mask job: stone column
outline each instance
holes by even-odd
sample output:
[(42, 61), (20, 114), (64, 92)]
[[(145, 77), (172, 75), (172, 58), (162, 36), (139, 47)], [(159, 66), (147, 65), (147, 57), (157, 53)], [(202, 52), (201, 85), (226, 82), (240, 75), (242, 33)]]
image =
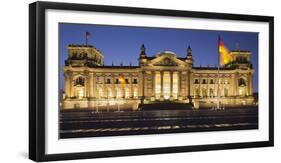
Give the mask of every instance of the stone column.
[(163, 98), (163, 75), (164, 75), (163, 71), (160, 72), (161, 80), (161, 89), (160, 98)]
[(114, 73), (111, 74), (111, 78), (112, 84), (111, 82), (112, 88), (112, 97), (115, 98), (116, 98), (116, 94), (115, 81), (115, 77)]
[(207, 81), (207, 88), (206, 93), (207, 91), (207, 97), (210, 97), (209, 86), (210, 81), (209, 80), (209, 75), (207, 73), (206, 83)]
[(96, 98), (97, 97), (97, 93), (96, 80), (96, 75), (97, 74), (93, 73), (93, 78), (92, 82), (93, 86), (93, 97)]
[(142, 95), (144, 99), (146, 95), (147, 97), (147, 93), (146, 84), (147, 84), (146, 77), (146, 73), (147, 72), (143, 71), (142, 78)]
[(201, 81), (202, 83), (201, 78), (201, 73), (198, 78), (199, 84), (199, 89), (198, 87), (199, 91), (199, 97), (203, 96), (202, 95), (201, 86)]
[(173, 73), (174, 72), (170, 71), (170, 96), (172, 99), (173, 95)]
[(252, 75), (253, 74), (249, 73), (248, 78), (248, 92), (249, 90), (248, 95), (251, 96), (252, 96), (253, 92), (252, 79)]
[(70, 93), (71, 83), (71, 79), (69, 78), (71, 78), (70, 74), (69, 74), (65, 72), (64, 76), (65, 82), (64, 89), (66, 97), (70, 97)]
[(181, 83), (182, 85), (181, 81), (182, 75), (181, 77), (182, 73), (180, 72), (178, 72), (178, 97), (182, 97), (182, 96), (181, 92), (182, 94), (181, 88)]
[(138, 95), (140, 99), (143, 95), (143, 72), (140, 72), (138, 76)]
[(102, 88), (103, 90), (103, 97), (107, 97), (107, 93), (106, 86), (105, 84), (106, 80), (105, 74), (103, 74)]
[(92, 94), (94, 93), (93, 90), (93, 84), (94, 76), (93, 72), (90, 72), (89, 75), (89, 96), (91, 99), (94, 95)]
[(233, 90), (233, 95), (236, 96), (237, 96), (237, 86), (238, 82), (237, 84), (236, 74), (232, 74), (232, 78), (233, 86), (232, 84)]
[(186, 92), (187, 90), (187, 97), (190, 101), (191, 91), (190, 93), (191, 88), (191, 84), (192, 80), (191, 79), (190, 70), (188, 70), (187, 73), (186, 81), (187, 85), (186, 90), (187, 88)]
[(223, 75), (221, 77), (221, 81), (219, 86), (220, 90), (220, 97), (224, 97), (224, 77), (225, 79), (224, 74), (220, 74)]
[(120, 83), (119, 85), (121, 86), (121, 98), (125, 98), (125, 88), (126, 86), (125, 85)]
[(85, 76), (84, 79), (84, 92), (83, 97), (88, 97), (88, 91), (89, 93), (88, 87), (89, 89), (88, 83), (89, 85), (89, 80), (88, 73), (85, 73), (84, 76)]
[(155, 97), (155, 71), (152, 71), (152, 97)]
[(144, 73), (145, 73), (143, 69), (142, 71), (139, 75), (140, 78), (138, 79), (141, 81), (138, 82), (139, 90), (138, 96), (139, 96), (141, 100), (141, 104), (145, 103), (144, 102), (145, 95), (144, 94), (144, 85), (145, 87), (144, 82)]
[(75, 96), (74, 93), (74, 82), (72, 74), (70, 77), (70, 97), (74, 97)]
[(239, 95), (238, 90), (238, 79), (236, 73), (234, 76), (235, 83), (234, 81), (235, 96), (238, 96)]
[(133, 98), (133, 81), (132, 72), (130, 75), (129, 85), (130, 83), (130, 91), (129, 89), (130, 93), (129, 91), (129, 97), (132, 98)]

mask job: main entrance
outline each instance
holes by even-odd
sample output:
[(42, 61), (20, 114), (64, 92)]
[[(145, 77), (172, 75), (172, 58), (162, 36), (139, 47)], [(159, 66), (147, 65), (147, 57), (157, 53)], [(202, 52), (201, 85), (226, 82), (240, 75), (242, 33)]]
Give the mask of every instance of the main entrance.
[(155, 75), (154, 85), (156, 86), (154, 88), (155, 98), (158, 100), (162, 98), (163, 98), (166, 100), (173, 99), (177, 99), (178, 97), (179, 89), (178, 91), (179, 85), (178, 87), (179, 81), (179, 77), (178, 72), (168, 71), (162, 71), (160, 72), (156, 72)]

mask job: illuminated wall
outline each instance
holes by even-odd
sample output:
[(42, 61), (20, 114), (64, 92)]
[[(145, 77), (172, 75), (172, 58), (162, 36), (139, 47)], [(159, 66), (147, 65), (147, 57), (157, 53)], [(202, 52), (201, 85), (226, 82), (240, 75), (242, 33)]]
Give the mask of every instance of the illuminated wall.
[[(252, 91), (252, 79), (254, 71), (250, 68), (244, 66), (243, 69), (235, 68), (221, 68), (219, 75), (216, 67), (194, 67), (191, 50), (188, 51), (187, 57), (183, 58), (179, 58), (175, 53), (168, 51), (161, 52), (152, 57), (147, 57), (143, 48), (139, 66), (113, 66), (96, 65), (93, 67), (81, 66), (85, 60), (78, 60), (74, 55), (77, 51), (71, 51), (71, 54), (67, 61), (67, 65), (64, 68), (64, 81), (65, 83), (63, 105), (63, 109), (80, 108), (85, 108), (101, 110), (123, 110), (128, 108), (132, 108), (137, 111), (139, 104), (159, 103), (157, 102), (167, 101), (179, 103), (190, 103), (194, 104), (198, 103), (198, 106), (212, 106), (216, 101), (218, 96), (221, 97), (221, 103), (227, 105), (232, 105), (251, 104), (253, 100)], [(100, 58), (100, 64), (102, 64), (102, 55), (95, 51)], [(74, 67), (69, 65), (75, 62)]]

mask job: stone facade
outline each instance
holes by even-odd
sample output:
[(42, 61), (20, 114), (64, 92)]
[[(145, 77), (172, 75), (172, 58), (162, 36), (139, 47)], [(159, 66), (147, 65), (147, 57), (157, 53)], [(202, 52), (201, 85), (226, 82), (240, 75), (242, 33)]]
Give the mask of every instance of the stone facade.
[(64, 96), (62, 104), (62, 109), (69, 109), (80, 108), (102, 110), (138, 110), (140, 104), (147, 104), (163, 102), (180, 103), (187, 103), (191, 104), (196, 108), (211, 107), (215, 106), (218, 101), (224, 106), (253, 105), (253, 77), (254, 71), (250, 62), (250, 51), (231, 51), (234, 61), (228, 65), (219, 68), (215, 67), (197, 67), (193, 66), (193, 59), (191, 47), (187, 47), (186, 57), (178, 57), (175, 53), (168, 51), (162, 52), (151, 57), (147, 56), (144, 45), (141, 46), (141, 51), (139, 55), (139, 66), (109, 65), (104, 65), (102, 53), (93, 46), (89, 45), (68, 45), (68, 58), (65, 62), (64, 73)]

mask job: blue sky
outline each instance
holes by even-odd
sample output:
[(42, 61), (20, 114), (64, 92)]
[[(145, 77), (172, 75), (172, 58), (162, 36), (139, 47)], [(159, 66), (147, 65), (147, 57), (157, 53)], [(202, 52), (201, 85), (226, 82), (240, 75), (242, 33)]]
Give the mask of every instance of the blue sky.
[[(67, 46), (70, 44), (85, 44), (85, 34), (87, 31), (91, 33), (91, 36), (89, 40), (89, 44), (93, 45), (103, 53), (105, 65), (111, 65), (112, 61), (116, 65), (122, 63), (125, 65), (133, 64), (131, 65), (138, 65), (138, 60), (141, 44), (145, 44), (147, 56), (152, 56), (159, 52), (167, 50), (175, 52), (180, 57), (186, 57), (186, 50), (189, 45), (191, 46), (193, 52), (194, 66), (200, 66), (217, 65), (218, 59), (218, 36), (220, 33), (223, 43), (227, 46), (229, 50), (237, 49), (237, 42), (239, 45), (239, 50), (248, 50), (252, 52), (251, 61), (255, 70), (253, 83), (254, 87), (254, 92), (257, 92), (258, 88), (258, 33), (246, 32), (215, 31), (205, 30), (180, 29), (164, 28), (138, 27), (116, 26), (85, 24), (59, 23), (59, 37), (60, 67), (64, 67), (64, 62), (67, 57)], [(61, 79), (60, 88), (64, 87)], [(59, 77), (63, 77), (61, 73)]]

